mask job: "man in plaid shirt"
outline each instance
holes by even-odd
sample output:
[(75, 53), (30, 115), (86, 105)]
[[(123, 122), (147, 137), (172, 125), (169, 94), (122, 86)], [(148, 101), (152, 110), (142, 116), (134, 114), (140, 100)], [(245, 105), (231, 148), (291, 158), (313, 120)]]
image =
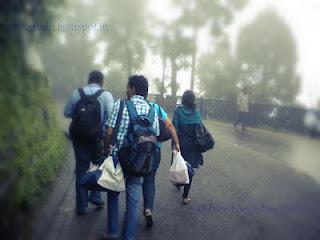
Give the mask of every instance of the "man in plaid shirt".
[[(126, 179), (126, 211), (124, 221), (123, 239), (128, 240), (134, 239), (137, 226), (139, 203), (140, 196), (142, 187), (141, 187), (143, 178), (128, 176)], [(133, 103), (139, 115), (148, 115), (150, 108), (150, 106), (146, 100), (148, 93), (148, 80), (143, 76), (134, 75), (129, 78), (127, 89), (127, 96)], [(118, 239), (120, 234), (119, 225), (119, 193), (110, 191), (108, 193), (108, 219), (107, 234), (103, 235), (103, 239)], [(116, 138), (116, 144), (113, 150), (113, 156), (117, 157), (126, 137), (130, 126), (130, 117), (126, 105), (124, 105), (123, 111)], [(106, 152), (109, 152), (111, 141), (120, 107), (120, 101), (116, 101), (115, 105), (108, 120), (108, 128), (105, 143)], [(156, 112), (155, 114), (153, 126), (157, 136), (160, 134), (158, 117)]]
[[(124, 107), (118, 132), (116, 142), (115, 148), (112, 150), (117, 153), (122, 146), (124, 142), (124, 140), (128, 132), (130, 120), (129, 113), (125, 104)], [(130, 97), (130, 99), (134, 104), (139, 115), (147, 115), (149, 111), (150, 107), (150, 106), (146, 101), (146, 100), (143, 96), (137, 95), (133, 95), (135, 96)], [(120, 100), (118, 100), (114, 105), (113, 109), (107, 123), (108, 127), (114, 129), (116, 126), (116, 122), (119, 111), (120, 105)], [(159, 124), (158, 120), (153, 122), (153, 127), (156, 132), (157, 136), (159, 136)], [(158, 118), (159, 117), (155, 116), (157, 120)], [(157, 111), (155, 114), (157, 115)]]

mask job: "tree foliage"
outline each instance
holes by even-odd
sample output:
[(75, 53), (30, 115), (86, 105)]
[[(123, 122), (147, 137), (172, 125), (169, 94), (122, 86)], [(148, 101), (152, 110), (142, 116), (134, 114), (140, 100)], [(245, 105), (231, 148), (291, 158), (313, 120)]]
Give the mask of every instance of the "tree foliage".
[(236, 66), (234, 58), (231, 56), (229, 44), (226, 42), (220, 42), (215, 51), (203, 54), (200, 58), (197, 70), (197, 74), (199, 78), (199, 88), (206, 98), (213, 98), (227, 100), (236, 100), (237, 89)]
[(200, 29), (205, 27), (209, 25), (211, 34), (214, 38), (223, 35), (225, 27), (231, 23), (232, 23), (235, 12), (240, 10), (247, 4), (248, 0), (218, 0), (214, 1), (210, 0), (174, 0), (174, 2), (179, 8), (183, 9), (182, 15), (177, 21), (180, 26), (189, 28), (192, 32), (192, 47), (190, 55), (191, 57), (191, 74), (190, 87), (193, 91), (195, 83), (195, 74), (197, 62), (197, 42), (198, 36)]
[[(55, 174), (63, 157), (65, 144), (62, 133), (59, 129), (57, 122), (46, 76), (30, 67), (26, 61), (25, 54), (28, 47), (41, 39), (49, 36), (51, 32), (41, 31), (26, 31), (21, 26), (39, 21), (50, 22), (53, 16), (52, 7), (61, 1), (37, 1), (0, 1), (0, 22), (1, 26), (0, 37), (0, 49), (1, 53), (0, 64), (1, 68), (0, 75), (0, 120), (1, 124), (0, 133), (0, 186), (8, 184), (9, 190), (0, 196), (1, 223), (0, 230), (3, 236), (14, 236), (20, 240), (23, 229), (15, 233), (12, 229), (16, 229), (15, 220), (19, 218), (20, 211), (25, 209), (32, 204)], [(9, 184), (8, 180), (13, 179)]]
[(299, 88), (299, 77), (296, 71), (297, 54), (295, 41), (289, 27), (286, 23), (272, 8), (265, 10), (259, 14), (253, 22), (244, 27), (239, 34), (237, 46), (237, 55), (239, 67), (239, 80), (242, 85), (246, 85), (250, 87), (252, 98), (254, 101), (266, 103), (291, 104), (295, 101)]
[(138, 0), (134, 1), (130, 0), (107, 0), (102, 6), (105, 10), (106, 22), (108, 26), (108, 30), (103, 38), (107, 43), (106, 65), (117, 63), (121, 64), (121, 68), (128, 77), (134, 72), (141, 69), (144, 63), (145, 57), (145, 43), (148, 37), (148, 33), (145, 24), (146, 20), (145, 15), (145, 0)]
[[(74, 88), (81, 87), (86, 83), (89, 72), (98, 67), (93, 62), (95, 56), (97, 52), (96, 43), (97, 45), (97, 40), (90, 40), (87, 31), (83, 34), (81, 31), (56, 31), (52, 37), (40, 43), (40, 51), (43, 61), (44, 67), (50, 81), (51, 81), (54, 94), (60, 97), (67, 97)], [(77, 0), (65, 0), (65, 9), (60, 11), (54, 24), (67, 24), (71, 25), (76, 24), (97, 24), (97, 17), (90, 13), (96, 9), (96, 5), (86, 5), (82, 2)], [(94, 34), (102, 34), (97, 29)], [(65, 40), (62, 43), (61, 39)]]

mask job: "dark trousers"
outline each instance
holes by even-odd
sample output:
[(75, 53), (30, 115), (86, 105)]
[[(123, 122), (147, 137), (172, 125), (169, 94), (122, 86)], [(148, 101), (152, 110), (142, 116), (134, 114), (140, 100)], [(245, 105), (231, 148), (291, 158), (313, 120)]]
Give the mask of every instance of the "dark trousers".
[(185, 184), (184, 187), (183, 198), (187, 198), (189, 194), (189, 190), (190, 191), (193, 178), (193, 176), (189, 175), (189, 184)]
[[(76, 166), (75, 170), (76, 178), (75, 184), (76, 190), (76, 211), (85, 211), (87, 208), (89, 199), (88, 194), (88, 190), (80, 186), (80, 181), (82, 177), (86, 172), (90, 166), (90, 162), (95, 160), (99, 158), (100, 156), (99, 152), (101, 148), (99, 143), (88, 143), (78, 142), (74, 141), (73, 144), (76, 162)], [(100, 192), (90, 191), (90, 200), (97, 200), (101, 199)]]
[(152, 211), (153, 211), (155, 195), (155, 190), (156, 192), (155, 185), (155, 181), (156, 173), (160, 163), (161, 159), (161, 149), (158, 149), (157, 156), (156, 154), (155, 165), (152, 174), (143, 178), (143, 182), (142, 186), (143, 192), (144, 206), (144, 210), (149, 209)]
[(247, 124), (248, 120), (248, 114), (250, 113), (246, 112), (241, 112), (240, 110), (239, 115), (237, 120), (234, 124), (234, 125), (236, 128), (238, 124), (241, 123), (242, 123), (242, 129), (244, 130)]

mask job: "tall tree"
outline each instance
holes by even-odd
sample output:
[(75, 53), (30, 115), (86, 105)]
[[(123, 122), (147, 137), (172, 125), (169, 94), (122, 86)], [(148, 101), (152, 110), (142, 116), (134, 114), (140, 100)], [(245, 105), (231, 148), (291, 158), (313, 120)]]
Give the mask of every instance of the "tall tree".
[(250, 86), (251, 93), (254, 100), (258, 102), (284, 104), (290, 104), (294, 103), (296, 97), (299, 89), (299, 76), (296, 71), (296, 65), (297, 59), (296, 46), (294, 38), (287, 23), (278, 15), (274, 9), (268, 8), (259, 14), (253, 22), (242, 28), (238, 38), (237, 49), (237, 56), (239, 64), (240, 80), (240, 84)]
[(180, 30), (174, 22), (168, 29), (166, 47), (167, 45), (167, 56), (169, 60), (171, 68), (171, 85), (170, 83), (171, 91), (171, 96), (175, 98), (178, 90), (177, 75), (178, 71), (182, 69), (182, 68), (186, 68), (190, 66), (190, 64), (187, 59), (190, 54), (192, 50), (192, 42), (190, 38), (187, 38), (182, 35), (181, 28)]
[(156, 29), (157, 33), (153, 35), (149, 42), (149, 46), (151, 50), (154, 54), (159, 56), (161, 59), (162, 69), (162, 73), (161, 80), (158, 78), (154, 79), (156, 88), (163, 97), (166, 92), (166, 83), (167, 75), (166, 73), (168, 64), (168, 45), (169, 41), (167, 31), (166, 31), (169, 26), (165, 23), (161, 21), (156, 18), (154, 18), (152, 23), (150, 27), (153, 29)]
[(169, 23), (165, 23), (162, 21), (156, 21), (155, 28), (160, 29), (161, 34), (153, 37), (153, 41), (152, 48), (153, 52), (161, 56), (162, 64), (162, 79), (161, 83), (158, 78), (155, 83), (157, 87), (161, 94), (164, 94), (166, 86), (165, 84), (166, 76), (165, 72), (166, 72), (167, 67), (170, 67), (171, 73), (170, 87), (171, 91), (171, 96), (175, 98), (180, 84), (177, 83), (177, 75), (179, 71), (183, 68), (187, 69), (190, 65), (190, 62), (188, 60), (188, 56), (190, 56), (192, 49), (192, 41), (190, 37), (185, 37), (183, 34), (183, 30), (180, 26), (178, 22), (175, 20)]
[(195, 81), (195, 75), (197, 60), (197, 42), (199, 31), (209, 23), (213, 37), (220, 36), (226, 26), (232, 22), (233, 18), (235, 12), (243, 8), (247, 4), (248, 0), (214, 0), (216, 1), (208, 0), (173, 0), (178, 7), (183, 9), (183, 12), (179, 20), (180, 25), (191, 28), (192, 32), (192, 40), (191, 63), (191, 73), (190, 88), (194, 91)]
[[(97, 67), (93, 62), (95, 56), (97, 52), (96, 45), (98, 40), (89, 40), (89, 31), (82, 32), (81, 30), (73, 31), (72, 32), (71, 27), (80, 24), (98, 24), (100, 14), (94, 15), (90, 13), (96, 9), (96, 5), (89, 5), (77, 0), (65, 0), (64, 8), (60, 11), (54, 26), (63, 26), (52, 37), (40, 43), (40, 51), (47, 74), (52, 83), (53, 91), (55, 95), (64, 96), (69, 95), (70, 91), (76, 87), (79, 87), (86, 83), (88, 73)], [(93, 33), (97, 35), (103, 32), (96, 29)], [(101, 0), (93, 0), (96, 4)], [(70, 26), (70, 28), (67, 30), (66, 26)]]
[(162, 62), (162, 76), (161, 83), (159, 86), (160, 94), (164, 97), (166, 90), (166, 76), (167, 62), (169, 54), (169, 50), (168, 46), (169, 42), (168, 36), (165, 34), (163, 34), (163, 35), (160, 39), (159, 45), (160, 49), (160, 54)]
[(199, 62), (197, 70), (197, 74), (200, 82), (199, 87), (204, 96), (208, 98), (216, 98), (226, 100), (236, 100), (237, 89), (236, 66), (234, 58), (230, 55), (230, 46), (227, 41), (223, 41), (218, 44), (215, 51), (203, 54), (199, 59)]
[(139, 70), (143, 66), (145, 58), (145, 41), (148, 37), (147, 30), (145, 24), (146, 20), (145, 15), (145, 0), (138, 0), (134, 1), (130, 0), (107, 0), (102, 6), (105, 10), (106, 23), (108, 24), (108, 30), (104, 36), (107, 43), (107, 51), (106, 64), (108, 65), (112, 63), (120, 63), (123, 71), (129, 76), (135, 71)]

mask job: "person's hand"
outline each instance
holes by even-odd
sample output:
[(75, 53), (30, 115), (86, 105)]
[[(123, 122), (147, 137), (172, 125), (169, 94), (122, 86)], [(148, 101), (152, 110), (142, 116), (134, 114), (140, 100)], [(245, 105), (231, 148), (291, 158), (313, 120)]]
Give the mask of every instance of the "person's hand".
[(104, 149), (104, 153), (107, 157), (108, 156), (110, 155), (112, 150), (112, 146), (111, 145), (109, 146), (105, 146)]
[(173, 149), (174, 150), (178, 152), (180, 152), (180, 145), (178, 144), (174, 144)]

